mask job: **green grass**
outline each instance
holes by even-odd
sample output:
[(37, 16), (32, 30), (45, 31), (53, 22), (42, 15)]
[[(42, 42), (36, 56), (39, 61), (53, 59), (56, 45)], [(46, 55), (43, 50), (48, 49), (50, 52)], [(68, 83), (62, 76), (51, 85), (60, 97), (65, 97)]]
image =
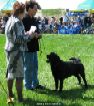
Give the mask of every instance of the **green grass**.
[[(42, 9), (42, 14), (45, 16), (57, 16), (62, 14), (61, 11), (61, 9)], [(63, 10), (62, 9), (62, 11), (63, 11)]]
[[(94, 104), (94, 36), (92, 35), (43, 35), (43, 37), (40, 41), (40, 50), (43, 53), (39, 52), (38, 56), (39, 62), (39, 78), (40, 84), (45, 85), (48, 89), (49, 90), (40, 91), (42, 90), (32, 91), (26, 91), (24, 88), (23, 93), (25, 98), (30, 98), (30, 100), (28, 103), (24, 104), (15, 103), (15, 106), (34, 106), (38, 105), (53, 106), (93, 106)], [(61, 58), (62, 59), (66, 61), (67, 60), (71, 57), (73, 56), (78, 57), (80, 58), (85, 67), (86, 78), (88, 82), (89, 86), (89, 89), (85, 91), (85, 90), (80, 87), (82, 86), (77, 85), (77, 80), (73, 77), (71, 77), (65, 80), (64, 83), (64, 89), (62, 92), (62, 93), (50, 91), (53, 89), (54, 89), (54, 81), (51, 73), (50, 66), (50, 65), (46, 63), (46, 55), (50, 53), (52, 51), (53, 51), (57, 53)], [(5, 74), (6, 70), (6, 58), (4, 50), (5, 38), (5, 36), (1, 34), (0, 39), (0, 80), (4, 86), (5, 89), (7, 89)], [(4, 106), (8, 105), (6, 103), (7, 96), (2, 87), (0, 83), (0, 106)], [(16, 92), (15, 88), (14, 86), (14, 91), (16, 95)], [(38, 104), (38, 103), (42, 103), (43, 104)], [(54, 103), (59, 103), (57, 104)], [(48, 103), (50, 104), (47, 104)]]

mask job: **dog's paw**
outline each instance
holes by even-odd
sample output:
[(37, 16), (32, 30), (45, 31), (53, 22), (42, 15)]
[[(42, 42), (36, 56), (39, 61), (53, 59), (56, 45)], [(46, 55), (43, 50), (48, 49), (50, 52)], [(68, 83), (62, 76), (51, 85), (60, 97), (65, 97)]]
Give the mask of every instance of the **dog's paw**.
[(86, 91), (88, 88), (88, 86), (86, 84), (85, 87)]
[(88, 86), (86, 85), (82, 85), (81, 83), (82, 88), (85, 90), (89, 89), (88, 88)]
[(53, 92), (57, 92), (59, 90), (52, 90)]
[(59, 92), (62, 92), (62, 90), (59, 90)]

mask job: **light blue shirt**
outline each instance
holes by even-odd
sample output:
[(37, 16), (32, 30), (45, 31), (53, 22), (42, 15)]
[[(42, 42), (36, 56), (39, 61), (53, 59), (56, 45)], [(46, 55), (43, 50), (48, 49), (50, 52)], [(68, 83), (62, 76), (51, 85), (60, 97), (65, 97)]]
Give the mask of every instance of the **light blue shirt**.
[(17, 50), (24, 51), (25, 50), (26, 52), (27, 48), (27, 47), (26, 43), (32, 38), (30, 36), (25, 34), (25, 30), (22, 22), (19, 18), (12, 15), (9, 19), (6, 25), (5, 30), (6, 39), (5, 50), (8, 51), (12, 51)]

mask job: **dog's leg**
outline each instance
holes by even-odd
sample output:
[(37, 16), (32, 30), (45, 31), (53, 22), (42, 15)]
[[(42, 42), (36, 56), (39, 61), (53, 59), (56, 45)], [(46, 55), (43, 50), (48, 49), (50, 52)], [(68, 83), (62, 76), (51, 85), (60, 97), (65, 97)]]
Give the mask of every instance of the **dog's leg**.
[(55, 89), (57, 92), (58, 88), (58, 79), (56, 78), (54, 78), (55, 82)]
[(87, 82), (84, 76), (83, 79), (85, 86), (86, 90), (88, 87)]
[(62, 91), (63, 87), (63, 79), (60, 79), (60, 86), (59, 91)]
[(84, 82), (86, 90), (88, 87), (87, 83), (84, 72), (83, 74), (80, 74)]
[(78, 83), (80, 86), (81, 82), (81, 77), (78, 75), (76, 75), (77, 79), (79, 83)]

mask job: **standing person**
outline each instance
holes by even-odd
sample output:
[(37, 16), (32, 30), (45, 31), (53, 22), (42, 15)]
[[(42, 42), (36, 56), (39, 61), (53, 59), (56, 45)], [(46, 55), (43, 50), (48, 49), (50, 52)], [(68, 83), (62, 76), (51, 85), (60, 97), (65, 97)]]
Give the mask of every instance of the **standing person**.
[(24, 64), (25, 78), (24, 76), (25, 84), (25, 88), (28, 90), (39, 89), (43, 89), (45, 88), (41, 85), (39, 85), (38, 74), (38, 62), (37, 51), (39, 51), (39, 46), (38, 39), (41, 38), (41, 35), (39, 34), (38, 23), (37, 19), (34, 17), (36, 15), (37, 11), (37, 9), (40, 9), (40, 7), (36, 1), (27, 1), (26, 4), (26, 9), (27, 13), (25, 17), (23, 19), (23, 23), (25, 27), (26, 32), (27, 31), (29, 30), (31, 26), (36, 26), (36, 32), (35, 30), (36, 37), (31, 40), (31, 41), (27, 43), (28, 51), (25, 51), (24, 56)]
[(21, 102), (23, 102), (22, 87), (23, 89), (23, 79), (24, 75), (23, 64), (22, 53), (24, 49), (27, 49), (25, 45), (27, 41), (32, 38), (28, 33), (29, 32), (25, 33), (24, 27), (22, 21), (23, 18), (25, 13), (25, 5), (21, 3), (17, 2), (15, 2), (13, 6), (13, 13), (9, 19), (6, 25), (5, 29), (6, 41), (5, 48), (7, 59), (7, 73), (6, 75), (7, 79), (8, 93), (8, 97), (7, 101), (8, 103), (13, 102), (14, 102), (13, 85), (14, 79), (16, 79), (16, 88), (18, 97), (18, 101)]

